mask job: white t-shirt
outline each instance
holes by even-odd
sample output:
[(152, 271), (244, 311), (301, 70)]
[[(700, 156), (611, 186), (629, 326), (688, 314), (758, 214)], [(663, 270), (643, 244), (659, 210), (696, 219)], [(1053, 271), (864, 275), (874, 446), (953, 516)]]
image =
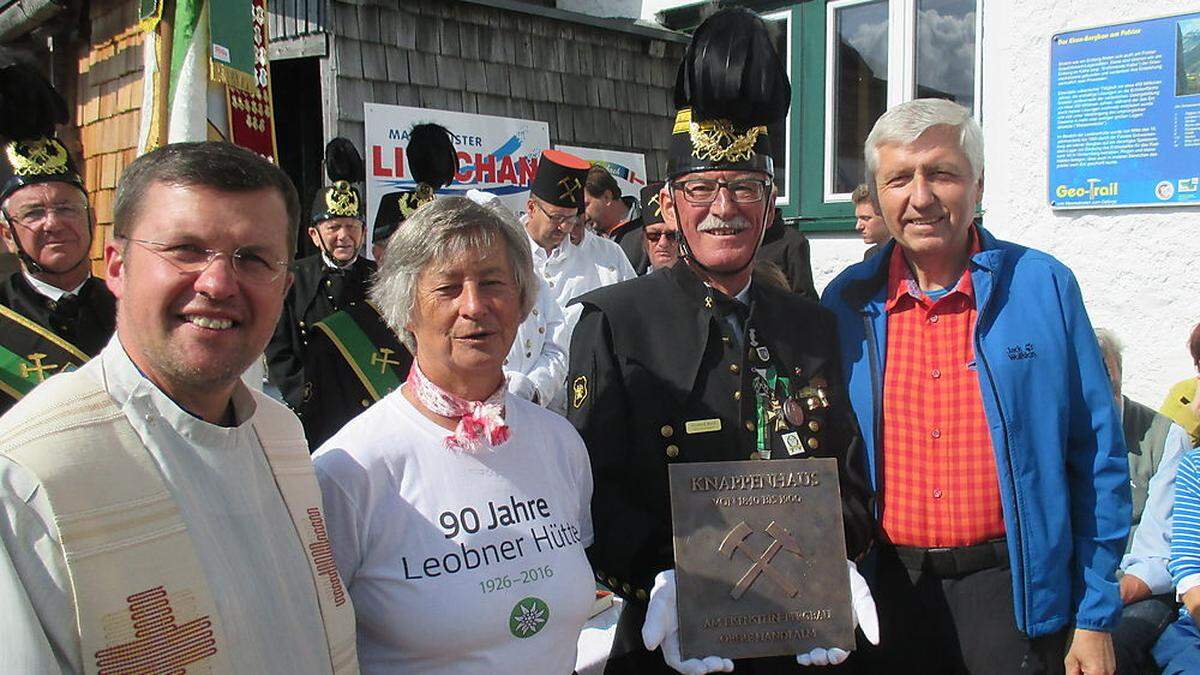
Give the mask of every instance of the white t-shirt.
[(336, 562), (356, 607), (359, 663), (363, 673), (485, 674), (522, 672), (553, 675), (573, 672), (577, 640), (594, 600), (594, 579), (583, 550), (592, 542), (590, 511), (592, 480), (585, 446), (576, 431), (563, 418), (510, 394), (504, 398), (511, 439), (496, 450), (470, 454), (446, 450), (442, 441), (449, 432), (417, 412), (399, 389), (365, 411), (319, 448), (314, 458)]

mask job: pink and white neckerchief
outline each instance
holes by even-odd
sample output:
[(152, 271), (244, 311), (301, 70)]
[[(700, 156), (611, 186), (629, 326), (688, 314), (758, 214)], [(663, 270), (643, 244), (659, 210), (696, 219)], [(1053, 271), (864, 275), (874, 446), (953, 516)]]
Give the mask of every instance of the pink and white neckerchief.
[(448, 392), (428, 380), (414, 360), (406, 381), (416, 398), (429, 410), (444, 417), (460, 419), (455, 431), (444, 438), (445, 447), (452, 450), (470, 453), (480, 452), (487, 446), (493, 448), (500, 446), (510, 438), (510, 428), (505, 424), (503, 400), (507, 390), (503, 384), (484, 401), (471, 401)]

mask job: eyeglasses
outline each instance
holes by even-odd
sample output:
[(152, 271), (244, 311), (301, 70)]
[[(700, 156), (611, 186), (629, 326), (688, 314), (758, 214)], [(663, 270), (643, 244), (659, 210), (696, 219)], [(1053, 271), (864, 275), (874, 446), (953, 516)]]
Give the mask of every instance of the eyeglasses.
[(538, 207), (554, 227), (561, 227), (564, 223), (573, 227), (579, 223), (581, 217), (577, 214), (568, 216), (550, 214), (539, 202), (533, 201), (534, 206)]
[(754, 179), (746, 179), (731, 181), (725, 181), (709, 179), (690, 179), (673, 183), (674, 188), (682, 191), (686, 201), (694, 205), (708, 205), (715, 201), (721, 188), (727, 188), (735, 203), (753, 203), (762, 200), (770, 183), (766, 180)]
[(3, 211), (4, 217), (8, 220), (26, 228), (32, 229), (40, 225), (53, 215), (60, 220), (74, 224), (86, 221), (88, 212), (87, 204), (60, 204), (58, 205), (33, 205), (24, 209), (17, 213), (11, 214), (7, 211)]
[(672, 231), (654, 232), (645, 232), (645, 238), (652, 243), (657, 243), (664, 236), (671, 242), (677, 242), (680, 236), (678, 230), (670, 230)]
[(224, 251), (203, 248), (192, 244), (184, 243), (175, 244), (130, 238), (125, 238), (129, 241), (140, 245), (171, 264), (185, 274), (199, 274), (206, 270), (217, 257), (224, 255), (229, 257), (234, 270), (240, 280), (258, 284), (269, 284), (278, 279), (288, 267), (288, 261), (268, 259), (250, 249), (242, 246), (231, 253)]

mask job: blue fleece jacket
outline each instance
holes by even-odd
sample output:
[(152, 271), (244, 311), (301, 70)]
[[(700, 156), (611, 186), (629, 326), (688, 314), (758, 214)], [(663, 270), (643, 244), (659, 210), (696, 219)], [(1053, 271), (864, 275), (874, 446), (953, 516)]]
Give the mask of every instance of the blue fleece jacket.
[[(1131, 503), (1126, 448), (1102, 358), (1075, 279), (1068, 268), (1048, 254), (1000, 240), (979, 227), (981, 251), (970, 258), (969, 267), (978, 303), (974, 347), (982, 399), (996, 458), (1010, 556), (1017, 627), (1034, 638), (1070, 626), (1111, 632), (1122, 611), (1115, 575), (1129, 530)], [(824, 290), (822, 303), (837, 314), (844, 370), (852, 403), (867, 447), (868, 471), (877, 494), (882, 480), (882, 402), (888, 321), (884, 309), (888, 264), (896, 243), (891, 242), (877, 255), (844, 271)]]

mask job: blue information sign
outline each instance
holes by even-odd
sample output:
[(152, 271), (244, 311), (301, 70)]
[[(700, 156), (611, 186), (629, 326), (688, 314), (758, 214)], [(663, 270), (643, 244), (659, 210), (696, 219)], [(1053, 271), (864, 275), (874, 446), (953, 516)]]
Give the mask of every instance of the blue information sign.
[(1200, 205), (1200, 12), (1063, 33), (1052, 37), (1048, 199), (1053, 208)]

